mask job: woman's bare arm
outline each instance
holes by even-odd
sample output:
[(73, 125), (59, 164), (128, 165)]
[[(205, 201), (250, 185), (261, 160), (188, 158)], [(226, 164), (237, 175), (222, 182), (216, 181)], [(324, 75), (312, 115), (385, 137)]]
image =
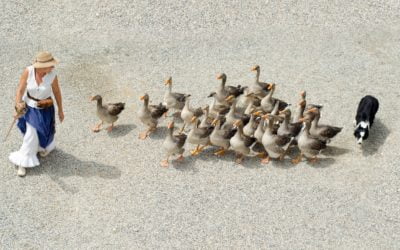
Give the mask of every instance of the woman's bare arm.
[(22, 98), (25, 92), (27, 85), (27, 81), (29, 72), (28, 69), (25, 69), (20, 78), (19, 84), (17, 88), (15, 100), (16, 105), (17, 104), (22, 102)]
[(64, 117), (62, 102), (62, 98), (61, 91), (58, 81), (58, 78), (57, 75), (53, 81), (52, 86), (52, 90), (57, 103), (58, 109), (59, 118), (61, 122), (63, 121)]

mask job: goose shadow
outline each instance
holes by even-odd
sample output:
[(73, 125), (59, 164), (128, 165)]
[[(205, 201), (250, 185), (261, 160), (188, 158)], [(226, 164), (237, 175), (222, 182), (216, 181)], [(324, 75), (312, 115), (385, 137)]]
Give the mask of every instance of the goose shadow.
[(114, 166), (107, 165), (99, 163), (92, 161), (84, 161), (79, 159), (73, 155), (65, 152), (59, 149), (55, 149), (53, 152), (46, 157), (41, 159), (41, 163), (40, 167), (33, 168), (28, 170), (28, 175), (40, 175), (47, 174), (54, 182), (58, 184), (61, 189), (66, 192), (74, 194), (79, 191), (76, 186), (72, 186), (64, 182), (62, 179), (68, 177), (74, 176), (78, 176), (84, 178), (95, 177), (99, 177), (105, 179), (116, 179), (120, 178), (121, 174), (120, 170)]
[[(318, 155), (318, 162), (314, 163), (309, 162), (304, 155), (301, 161), (303, 163), (304, 163), (309, 166), (315, 168), (325, 168), (330, 166), (335, 163), (335, 159), (327, 156), (333, 156), (337, 155), (344, 154), (350, 151), (351, 150), (345, 149), (344, 149), (332, 146), (329, 146), (326, 150), (330, 148), (331, 148), (327, 153), (323, 153), (326, 151), (322, 151), (320, 155)], [(293, 165), (291, 167), (295, 167), (299, 164), (292, 164), (291, 160), (294, 159), (299, 156), (300, 152), (299, 148), (296, 146), (297, 147), (293, 147), (288, 150), (288, 155), (290, 159), (289, 164)], [(284, 168), (291, 168), (289, 167), (281, 167)], [(326, 157), (321, 157), (321, 155), (323, 155)], [(279, 165), (276, 166), (279, 167)]]
[(111, 132), (108, 132), (108, 135), (113, 138), (120, 137), (124, 136), (128, 134), (134, 129), (136, 128), (136, 125), (134, 124), (123, 124), (121, 125), (115, 126)]
[(149, 135), (149, 139), (160, 140), (164, 140), (166, 137), (168, 129), (167, 127), (157, 127), (157, 129)]
[(376, 154), (379, 150), (379, 148), (383, 145), (387, 138), (390, 133), (390, 131), (387, 126), (383, 123), (381, 121), (379, 118), (376, 118), (369, 134), (369, 138), (365, 141), (363, 143), (361, 146), (362, 152), (364, 156), (368, 156)]
[(342, 148), (334, 146), (330, 146), (328, 145), (326, 149), (321, 152), (322, 155), (329, 156), (339, 156), (347, 153), (351, 151), (350, 150), (345, 148)]
[(221, 160), (228, 161), (232, 161), (232, 159), (234, 160), (235, 159), (231, 156), (234, 155), (229, 151), (227, 151), (225, 155), (220, 157), (215, 156), (214, 153), (217, 149), (216, 147), (210, 146), (204, 149), (199, 155), (194, 155), (196, 156), (191, 155), (191, 150), (195, 149), (195, 145), (189, 144), (190, 145), (185, 147), (184, 158), (185, 159), (181, 162), (174, 162), (173, 165), (174, 168), (180, 171), (189, 171), (196, 172), (200, 171), (198, 169), (193, 167), (194, 163), (199, 160), (203, 162), (212, 162), (213, 165), (218, 163)]
[(323, 157), (325, 158), (319, 157), (317, 162), (315, 163), (311, 163), (307, 161), (303, 161), (309, 166), (315, 168), (327, 168), (334, 164), (335, 163), (335, 159), (330, 157)]
[[(227, 150), (225, 154), (221, 156), (214, 155), (215, 152), (218, 151), (218, 147), (210, 146), (204, 149), (199, 155), (193, 156), (189, 152), (196, 147), (190, 144), (185, 149), (185, 162), (179, 164), (180, 168), (185, 167), (187, 168), (199, 160), (206, 163), (210, 163), (214, 165), (217, 165), (222, 162), (228, 162), (235, 163), (236, 157), (235, 152), (231, 150)], [(236, 164), (234, 165), (242, 166), (246, 168), (256, 169), (257, 168), (261, 168), (265, 166), (259, 162), (260, 158), (253, 156), (245, 156), (241, 164)]]

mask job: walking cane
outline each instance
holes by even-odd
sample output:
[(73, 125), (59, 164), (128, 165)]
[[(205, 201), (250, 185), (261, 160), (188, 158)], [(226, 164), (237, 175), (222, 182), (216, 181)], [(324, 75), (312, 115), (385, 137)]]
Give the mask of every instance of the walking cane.
[(23, 108), (19, 110), (19, 108), (18, 110), (16, 106), (15, 108), (16, 112), (16, 115), (15, 115), (13, 120), (11, 124), (3, 141), (4, 142), (6, 141), (9, 136), (11, 131), (17, 120), (18, 119), (23, 116), (26, 112), (27, 111), (26, 104), (25, 102)]

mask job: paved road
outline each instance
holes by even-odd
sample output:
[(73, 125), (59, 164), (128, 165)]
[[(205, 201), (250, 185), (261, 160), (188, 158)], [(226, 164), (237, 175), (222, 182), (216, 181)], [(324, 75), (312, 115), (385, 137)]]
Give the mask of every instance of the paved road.
[[(285, 249), (324, 248), (400, 248), (399, 129), (400, 29), (400, 5), (398, 1), (332, 1), (305, 3), (298, 1), (91, 1), (70, 1), (66, 2), (43, 0), (39, 1), (3, 1), (0, 5), (3, 13), (0, 17), (0, 68), (2, 73), (0, 121), (2, 135), (9, 125), (13, 98), (19, 76), (38, 50), (45, 49), (54, 53), (62, 62), (57, 69), (63, 91), (66, 120), (57, 126), (57, 151), (41, 161), (42, 165), (30, 171), (25, 178), (18, 178), (13, 166), (7, 160), (8, 154), (19, 147), (22, 138), (16, 129), (7, 142), (1, 144), (0, 191), (0, 244), (4, 249), (77, 248), (277, 248)], [(144, 142), (136, 138), (143, 129), (136, 116), (140, 95), (147, 91), (154, 102), (160, 102), (165, 91), (162, 81), (169, 75), (173, 76), (175, 90), (192, 94), (194, 106), (209, 103), (205, 96), (219, 84), (215, 77), (218, 72), (226, 72), (229, 84), (248, 84), (255, 77), (249, 69), (255, 64), (262, 65), (261, 80), (277, 82), (277, 97), (296, 103), (300, 90), (306, 89), (310, 102), (324, 105), (322, 122), (345, 127), (343, 131), (331, 144), (320, 163), (314, 166), (304, 162), (294, 167), (288, 162), (263, 165), (255, 159), (246, 160), (242, 167), (233, 163), (232, 153), (218, 160), (208, 151), (196, 158), (190, 157), (183, 164), (164, 169), (159, 166), (163, 153), (160, 147), (166, 131), (164, 121), (158, 132)], [(357, 147), (352, 136), (352, 123), (357, 103), (366, 93), (375, 95), (381, 100), (381, 108), (369, 142), (362, 148)], [(89, 127), (96, 123), (95, 104), (89, 101), (89, 95), (102, 94), (106, 101), (125, 101), (127, 105), (114, 132), (91, 133)]]

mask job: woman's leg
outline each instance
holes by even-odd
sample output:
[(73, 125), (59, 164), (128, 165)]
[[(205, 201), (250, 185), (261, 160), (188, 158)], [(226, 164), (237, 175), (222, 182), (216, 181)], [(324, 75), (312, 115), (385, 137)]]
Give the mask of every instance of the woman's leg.
[(55, 141), (53, 138), (53, 140), (45, 149), (39, 146), (39, 149), (38, 150), (41, 157), (46, 157), (49, 153), (55, 149)]
[(37, 134), (36, 129), (28, 123), (26, 123), (26, 130), (25, 134), (23, 138), (23, 142), (19, 150), (10, 154), (9, 159), (10, 161), (19, 167), (18, 175), (23, 176), (25, 172), (25, 168), (31, 168), (40, 165), (40, 163), (37, 157), (37, 154), (39, 146), (39, 140)]

